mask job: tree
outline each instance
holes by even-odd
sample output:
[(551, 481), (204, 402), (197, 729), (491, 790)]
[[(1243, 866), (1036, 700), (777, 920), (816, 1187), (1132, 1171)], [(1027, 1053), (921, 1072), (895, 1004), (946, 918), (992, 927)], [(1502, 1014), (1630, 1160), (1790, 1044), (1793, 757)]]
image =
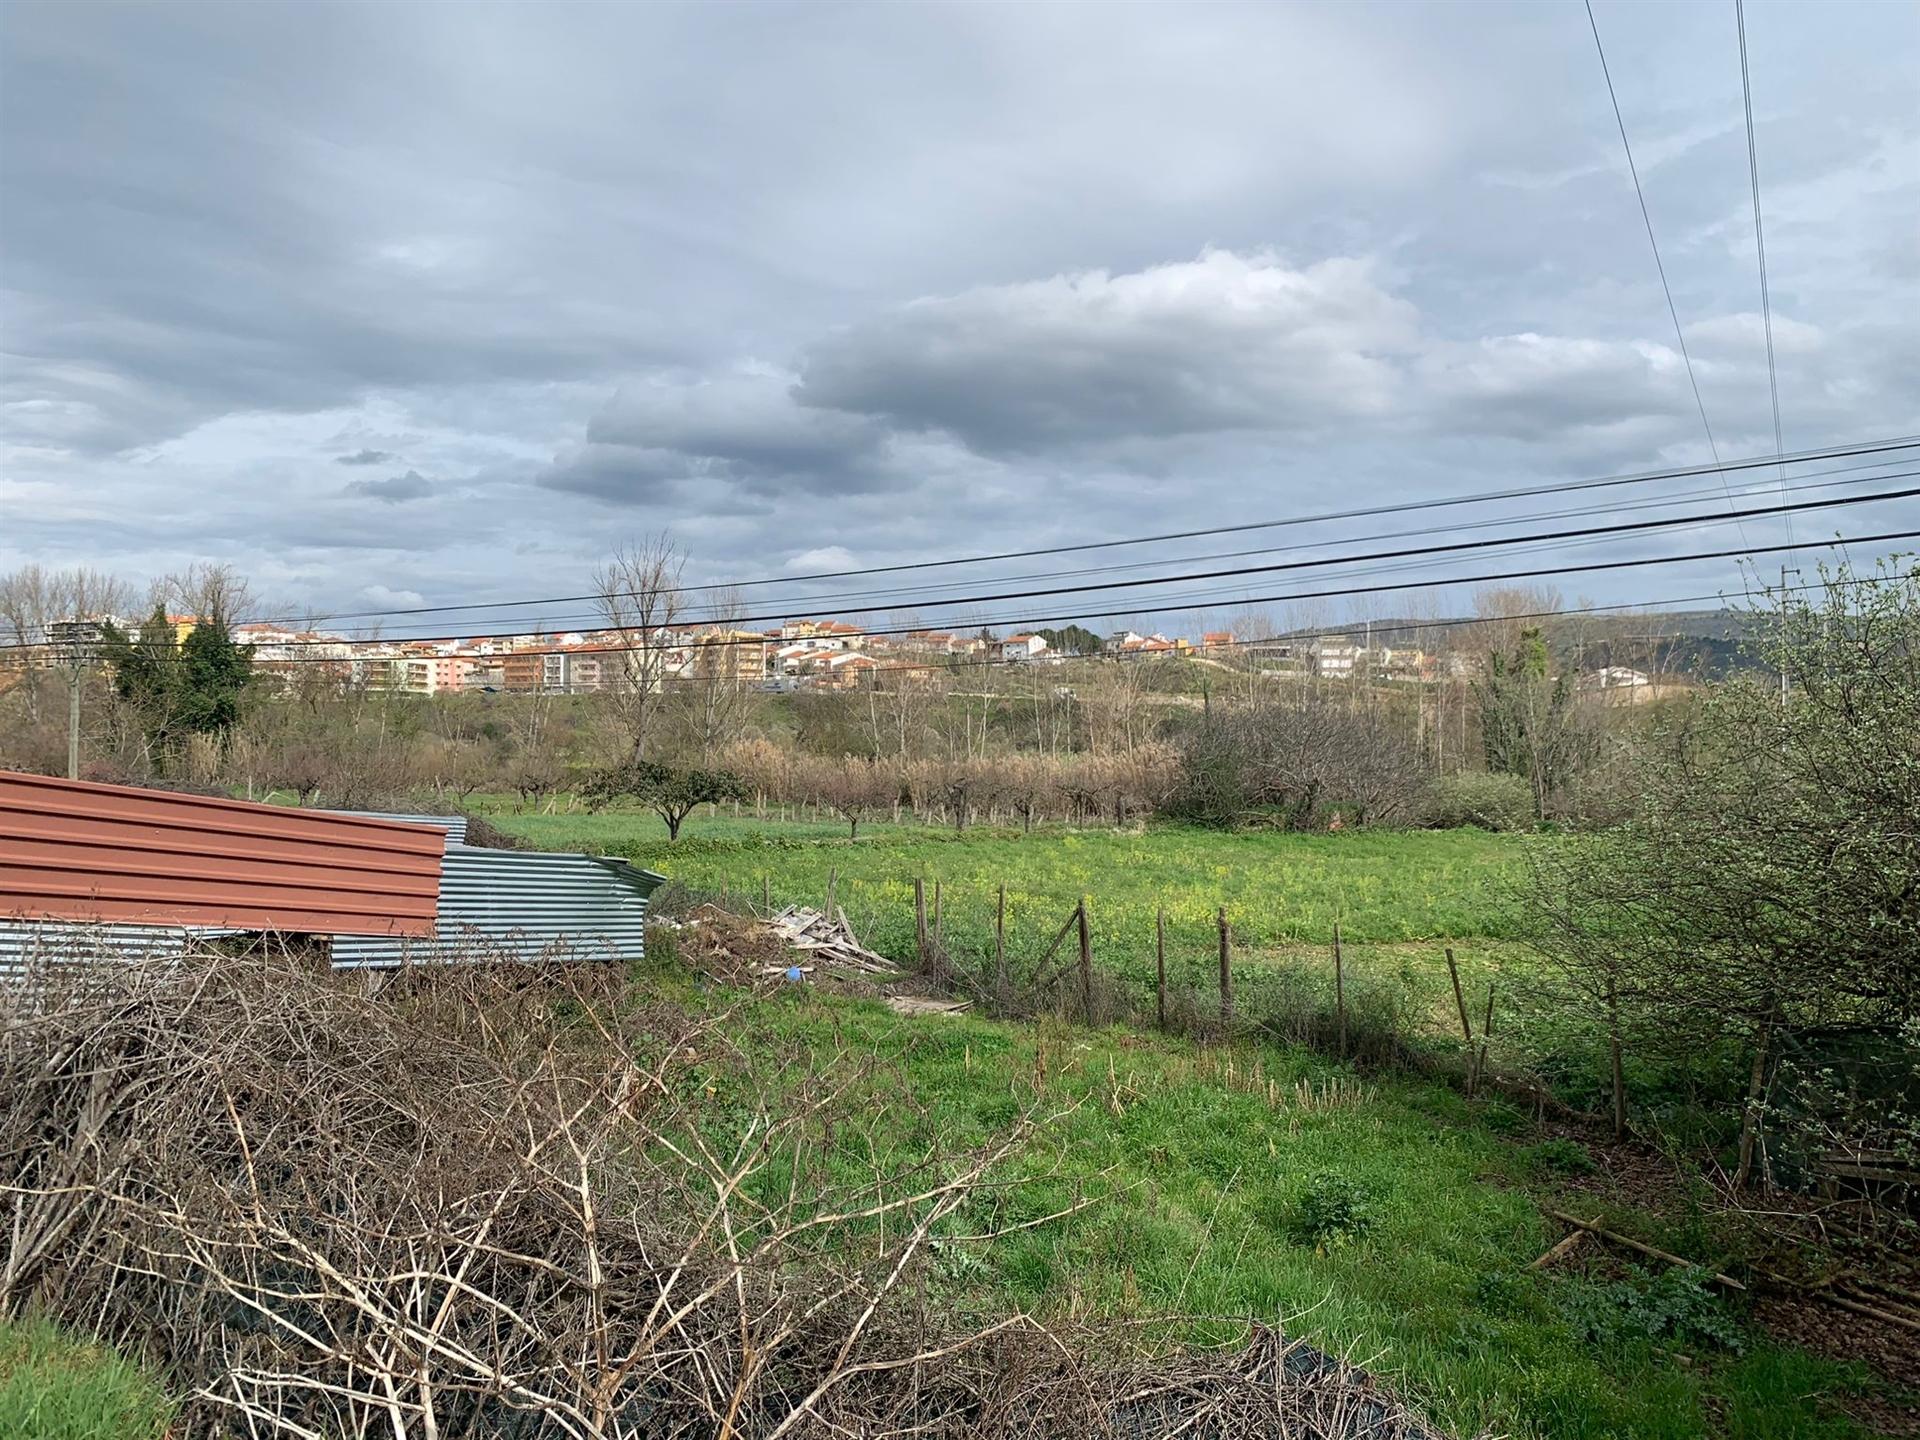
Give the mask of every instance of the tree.
[(849, 839), (857, 839), (858, 824), (867, 816), (890, 808), (899, 796), (900, 780), (896, 773), (878, 762), (847, 756), (838, 761), (820, 760), (807, 765), (800, 771), (799, 782), (814, 799), (833, 811), (849, 824)]
[(164, 759), (191, 735), (225, 736), (240, 719), (243, 697), (252, 675), (251, 647), (235, 644), (223, 616), (203, 617), (182, 643), (162, 599), (145, 622), (129, 634), (111, 622), (103, 623), (101, 653), (113, 672), (115, 693), (136, 715), (151, 758)]
[(686, 558), (665, 531), (618, 549), (594, 577), (597, 606), (619, 652), (620, 672), (611, 688), (625, 732), (630, 758), (645, 759), (658, 727), (658, 711), (667, 673), (668, 634), (681, 614), (683, 599), (680, 582)]
[(1088, 656), (1100, 653), (1104, 643), (1102, 637), (1078, 625), (1071, 624), (1059, 629), (1043, 628), (1035, 632), (1045, 640), (1050, 650), (1064, 654)]
[(597, 771), (583, 787), (583, 794), (594, 809), (624, 797), (635, 798), (659, 816), (667, 828), (670, 841), (677, 841), (682, 824), (698, 805), (746, 798), (746, 787), (738, 776), (725, 770), (683, 769), (651, 761), (636, 760)]
[(1633, 1025), (1693, 1056), (1720, 1040), (1737, 1041), (1749, 1058), (1740, 1173), (1753, 1161), (1765, 1095), (1784, 1041), (1895, 1035), (1920, 1020), (1920, 723), (1920, 569), (1885, 567), (1873, 577), (1832, 574), (1816, 602), (1780, 598), (1762, 621), (1754, 658), (1788, 679), (1788, 690), (1746, 675), (1723, 683), (1661, 721), (1648, 743), (1636, 808), (1623, 824), (1541, 853), (1524, 899), (1534, 945), (1583, 993), (1626, 1015), (1614, 1028)]
[(1493, 650), (1474, 689), (1480, 712), (1487, 769), (1521, 776), (1532, 787), (1536, 816), (1544, 820), (1564, 807), (1571, 784), (1597, 753), (1597, 740), (1579, 708), (1568, 674), (1552, 675), (1548, 647), (1539, 626), (1524, 627), (1510, 648)]

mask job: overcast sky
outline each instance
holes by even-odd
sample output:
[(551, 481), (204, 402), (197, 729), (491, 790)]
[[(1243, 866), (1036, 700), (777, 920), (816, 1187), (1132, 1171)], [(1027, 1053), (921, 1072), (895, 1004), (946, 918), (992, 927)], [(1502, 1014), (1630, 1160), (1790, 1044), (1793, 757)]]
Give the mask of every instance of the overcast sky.
[[(859, 5), (15, 4), (0, 10), (0, 289), (4, 295), (0, 564), (99, 565), (140, 579), (201, 559), (234, 562), (274, 601), (350, 610), (571, 593), (619, 540), (669, 526), (704, 580), (834, 570), (1217, 525), (1705, 460), (1708, 456), (1582, 6)], [(1784, 435), (1789, 450), (1920, 429), (1920, 6), (1755, 3), (1747, 13)], [(1773, 449), (1733, 4), (1600, 4), (1597, 16), (1713, 433), (1724, 457)], [(1732, 564), (1570, 578), (1566, 595), (1655, 600), (1734, 584)], [(1572, 560), (1778, 542), (1776, 520), (1555, 553)], [(1161, 547), (1167, 558), (1434, 524), (1417, 516)], [(1796, 537), (1920, 527), (1909, 500), (1803, 517)], [(1141, 556), (1124, 552), (996, 567), (1025, 575)], [(1242, 594), (1305, 581), (1250, 577)]]

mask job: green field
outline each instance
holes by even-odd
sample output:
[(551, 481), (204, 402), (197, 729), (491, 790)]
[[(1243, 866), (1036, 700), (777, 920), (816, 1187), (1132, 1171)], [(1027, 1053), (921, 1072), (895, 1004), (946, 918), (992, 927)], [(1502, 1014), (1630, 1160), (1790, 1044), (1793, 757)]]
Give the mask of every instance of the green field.
[[(1095, 1189), (1106, 1197), (1088, 1213), (949, 1258), (949, 1298), (992, 1314), (1019, 1305), (1043, 1314), (1222, 1317), (1280, 1322), (1391, 1377), (1453, 1432), (1565, 1437), (1838, 1436), (1858, 1433), (1829, 1403), (1867, 1378), (1752, 1337), (1738, 1354), (1633, 1330), (1594, 1341), (1590, 1317), (1621, 1302), (1598, 1281), (1527, 1273), (1525, 1264), (1556, 1237), (1537, 1209), (1558, 1183), (1536, 1164), (1530, 1117), (1423, 1079), (1371, 1076), (1259, 1037), (1213, 1049), (1135, 1031), (973, 1020), (902, 1020), (871, 1004), (793, 993), (756, 1008), (742, 1048), (768, 1058), (845, 1050), (876, 1056), (898, 1129), (875, 1128), (846, 1159), (855, 1166), (983, 1139), (1034, 1096), (1063, 1110), (1021, 1164), (1041, 1178), (1011, 1190), (995, 1221), (1044, 1215)], [(1473, 832), (1227, 835), (1178, 827), (1020, 833), (875, 826), (849, 844), (841, 827), (697, 819), (670, 845), (651, 816), (616, 814), (494, 817), (539, 846), (626, 854), (698, 893), (729, 892), (738, 900), (820, 904), (827, 882), (868, 943), (905, 961), (913, 955), (913, 880), (940, 884), (943, 930), (957, 960), (989, 955), (997, 887), (1007, 886), (1009, 947), (1017, 969), (1051, 937), (1081, 895), (1089, 895), (1096, 962), (1105, 973), (1144, 987), (1153, 970), (1155, 909), (1167, 911), (1171, 975), (1204, 999), (1216, 975), (1216, 908), (1225, 905), (1236, 941), (1236, 987), (1304, 977), (1329, 991), (1328, 945), (1336, 918), (1347, 940), (1349, 1003), (1376, 999), (1445, 1043), (1455, 1015), (1442, 947), (1455, 945), (1471, 995), (1527, 959), (1500, 894), (1532, 841)], [(1350, 1243), (1317, 1244), (1298, 1231), (1303, 1196), (1323, 1173), (1371, 1217)], [(1722, 1253), (1695, 1215), (1684, 1235), (1659, 1218), (1622, 1212), (1621, 1225), (1711, 1259)], [(1192, 1322), (1193, 1339), (1217, 1338), (1220, 1326)]]
[(1095, 966), (1120, 983), (1136, 1006), (1149, 1005), (1156, 964), (1155, 910), (1165, 908), (1169, 986), (1201, 1010), (1217, 1006), (1218, 909), (1225, 907), (1233, 938), (1235, 983), (1242, 1015), (1258, 1017), (1263, 997), (1279, 985), (1332, 1009), (1331, 941), (1336, 920), (1344, 936), (1349, 1004), (1391, 1014), (1442, 1041), (1458, 1032), (1443, 951), (1452, 944), (1478, 1008), (1490, 982), (1500, 991), (1496, 1027), (1505, 1037), (1518, 1034), (1499, 976), (1520, 957), (1502, 887), (1522, 865), (1527, 838), (1474, 831), (1228, 834), (1171, 825), (1136, 831), (1044, 829), (1034, 833), (976, 828), (961, 833), (912, 825), (876, 826), (851, 843), (840, 826), (698, 818), (671, 844), (654, 816), (634, 812), (528, 815), (496, 812), (494, 822), (540, 847), (626, 855), (697, 891), (758, 903), (764, 889), (774, 904), (822, 904), (830, 876), (836, 901), (866, 943), (903, 963), (915, 957), (913, 882), (921, 880), (930, 908), (938, 886), (941, 933), (956, 961), (984, 972), (990, 966), (998, 888), (1005, 884), (1007, 947), (1015, 980), (1026, 978), (1081, 896), (1088, 897)]
[[(1556, 1237), (1535, 1203), (1557, 1189), (1518, 1116), (1468, 1104), (1449, 1088), (1411, 1080), (1367, 1078), (1322, 1059), (1272, 1046), (1207, 1047), (1119, 1030), (959, 1019), (900, 1019), (876, 1004), (799, 991), (777, 993), (729, 1022), (747, 1073), (776, 1073), (797, 1055), (867, 1057), (879, 1116), (842, 1140), (830, 1162), (850, 1182), (876, 1166), (902, 1168), (991, 1139), (1029, 1105), (1050, 1118), (1000, 1189), (954, 1219), (959, 1233), (979, 1233), (1053, 1214), (1088, 1196), (1101, 1197), (1089, 1210), (979, 1246), (935, 1246), (935, 1289), (940, 1299), (984, 1320), (1019, 1306), (1043, 1317), (1181, 1318), (1180, 1331), (1196, 1342), (1227, 1342), (1247, 1318), (1284, 1326), (1385, 1376), (1452, 1433), (1550, 1437), (1842, 1437), (1858, 1433), (1829, 1403), (1865, 1384), (1865, 1375), (1748, 1337), (1738, 1352), (1632, 1329), (1595, 1344), (1578, 1317), (1618, 1307), (1597, 1284), (1575, 1274), (1537, 1275), (1524, 1267)], [(1303, 1205), (1316, 1184), (1354, 1195), (1362, 1215), (1352, 1234), (1305, 1232)], [(1700, 1251), (1703, 1241), (1634, 1216), (1617, 1222)], [(663, 954), (641, 984), (689, 997)], [(718, 991), (705, 1003), (733, 1005), (739, 997)]]

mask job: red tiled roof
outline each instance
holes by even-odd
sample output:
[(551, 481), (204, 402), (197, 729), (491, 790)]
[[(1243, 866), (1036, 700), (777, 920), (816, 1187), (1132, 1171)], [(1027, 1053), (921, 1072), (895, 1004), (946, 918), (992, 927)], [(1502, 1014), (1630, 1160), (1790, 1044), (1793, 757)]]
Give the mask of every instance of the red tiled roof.
[(0, 918), (165, 925), (320, 934), (428, 935), (432, 933), (446, 836), (437, 828), (277, 806), (0, 771)]

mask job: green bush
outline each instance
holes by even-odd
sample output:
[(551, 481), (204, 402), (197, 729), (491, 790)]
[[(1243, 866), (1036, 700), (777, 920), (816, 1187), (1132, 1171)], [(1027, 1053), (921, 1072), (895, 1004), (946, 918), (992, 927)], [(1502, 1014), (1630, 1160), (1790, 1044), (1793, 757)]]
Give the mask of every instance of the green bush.
[(1556, 1137), (1528, 1147), (1520, 1153), (1527, 1171), (1535, 1176), (1592, 1174), (1596, 1168), (1595, 1162), (1586, 1148), (1577, 1142), (1564, 1138)]
[(1745, 1348), (1745, 1337), (1740, 1325), (1721, 1300), (1706, 1289), (1709, 1271), (1695, 1267), (1674, 1267), (1652, 1277), (1632, 1266), (1626, 1279), (1610, 1282), (1569, 1281), (1561, 1299), (1561, 1310), (1571, 1328), (1586, 1342), (1611, 1348), (1634, 1343), (1668, 1342), (1738, 1352)]
[(1376, 1218), (1372, 1196), (1365, 1187), (1338, 1172), (1322, 1171), (1313, 1175), (1295, 1206), (1292, 1227), (1296, 1237), (1322, 1253), (1341, 1248), (1364, 1236), (1373, 1228)]
[(1463, 772), (1434, 778), (1425, 786), (1418, 812), (1420, 822), (1425, 828), (1446, 829), (1472, 826), (1491, 831), (1518, 831), (1532, 828), (1536, 818), (1532, 791), (1526, 781), (1518, 776), (1503, 773)]

